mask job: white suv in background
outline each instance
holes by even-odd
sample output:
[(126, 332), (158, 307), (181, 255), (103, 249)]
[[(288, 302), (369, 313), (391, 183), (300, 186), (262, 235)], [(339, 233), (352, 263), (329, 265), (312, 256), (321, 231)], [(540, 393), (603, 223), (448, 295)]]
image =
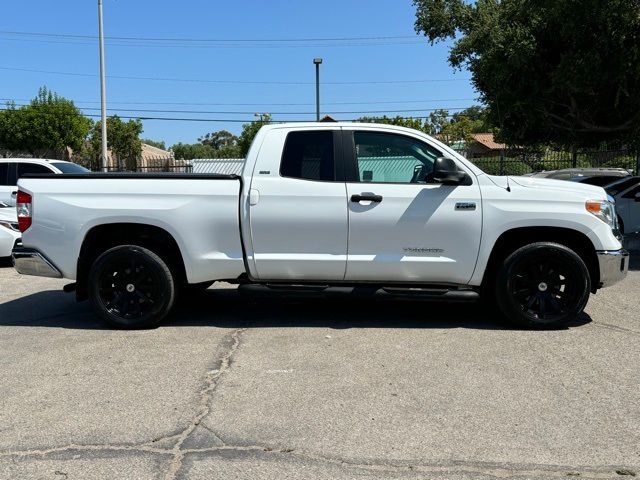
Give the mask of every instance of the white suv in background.
[(85, 173), (90, 171), (75, 163), (59, 160), (54, 160), (30, 158), (0, 158), (0, 201), (15, 207), (17, 191), (17, 180), (25, 174), (50, 173), (58, 174), (73, 173)]

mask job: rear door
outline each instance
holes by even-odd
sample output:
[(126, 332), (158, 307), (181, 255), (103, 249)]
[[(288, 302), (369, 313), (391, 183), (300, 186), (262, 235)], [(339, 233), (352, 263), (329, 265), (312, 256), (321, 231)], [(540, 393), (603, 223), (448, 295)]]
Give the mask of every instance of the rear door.
[(459, 164), (473, 179), (469, 185), (449, 186), (435, 183), (430, 179), (435, 159), (444, 155), (437, 148), (418, 138), (405, 134), (356, 129), (349, 131), (345, 129), (345, 168), (348, 176), (347, 191), (349, 218), (349, 242), (346, 281), (441, 283), (467, 284), (473, 274), (480, 244), (482, 221), (482, 206), (479, 187), (474, 175)]
[(253, 259), (258, 278), (264, 280), (344, 280), (346, 265), (348, 224), (345, 183), (341, 171), (340, 129), (319, 128), (302, 130), (278, 129), (271, 130), (261, 148), (250, 186), (249, 213)]

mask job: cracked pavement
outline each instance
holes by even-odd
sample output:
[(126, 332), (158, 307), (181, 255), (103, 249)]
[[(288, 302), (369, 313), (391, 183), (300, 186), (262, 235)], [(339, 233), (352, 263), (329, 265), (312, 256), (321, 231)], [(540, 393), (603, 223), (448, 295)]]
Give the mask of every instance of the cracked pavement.
[(223, 284), (181, 302), (178, 313), (157, 330), (129, 332), (109, 330), (91, 315), (88, 306), (61, 292), (63, 281), (19, 276), (10, 268), (0, 268), (0, 479), (134, 478), (343, 479), (433, 478), (454, 479), (524, 478), (621, 478), (640, 471), (640, 299), (640, 273), (636, 266), (623, 283), (594, 295), (581, 321), (564, 330), (535, 332), (512, 329), (473, 306), (310, 298), (280, 298), (273, 294), (248, 297)]

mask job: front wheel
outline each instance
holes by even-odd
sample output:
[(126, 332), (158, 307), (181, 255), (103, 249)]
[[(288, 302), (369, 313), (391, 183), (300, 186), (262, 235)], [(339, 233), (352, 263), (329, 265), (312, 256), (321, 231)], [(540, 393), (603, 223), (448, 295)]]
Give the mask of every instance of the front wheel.
[(563, 245), (546, 242), (541, 242), (524, 246), (509, 255), (499, 270), (496, 281), (496, 300), (501, 311), (514, 323), (531, 328), (552, 328), (566, 324), (576, 319), (586, 306), (591, 288), (589, 272), (583, 260), (572, 250)]
[(155, 253), (143, 247), (131, 245), (123, 245), (108, 250), (98, 257), (91, 267), (88, 279), (89, 299), (95, 314), (116, 328), (130, 329), (149, 328), (156, 326), (170, 312), (175, 300), (175, 285), (174, 278), (167, 264)]

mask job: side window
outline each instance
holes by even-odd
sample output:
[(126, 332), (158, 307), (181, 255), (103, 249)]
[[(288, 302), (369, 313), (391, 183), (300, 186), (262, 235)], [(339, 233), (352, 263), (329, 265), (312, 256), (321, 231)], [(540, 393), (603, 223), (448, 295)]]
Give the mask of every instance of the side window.
[(335, 181), (335, 166), (333, 136), (333, 131), (320, 131), (292, 132), (288, 134), (285, 144), (280, 169), (281, 176), (310, 180), (323, 181)]
[(17, 176), (19, 180), (23, 175), (32, 173), (36, 174), (47, 173), (53, 173), (50, 169), (44, 166), (35, 164), (27, 163), (18, 163)]
[(387, 183), (427, 183), (432, 173), (435, 160), (443, 154), (427, 144), (413, 138), (395, 134), (360, 131), (355, 131), (354, 136), (357, 164), (359, 172), (358, 177), (360, 182)]
[(9, 185), (8, 180), (8, 174), (9, 164), (7, 163), (0, 163), (0, 186), (5, 186)]
[(639, 192), (640, 194), (640, 185), (637, 186), (628, 192), (623, 195), (623, 199), (624, 198), (634, 199)]
[(12, 186), (16, 186), (17, 184), (17, 179), (16, 174), (17, 164), (15, 163), (8, 163), (7, 184)]

